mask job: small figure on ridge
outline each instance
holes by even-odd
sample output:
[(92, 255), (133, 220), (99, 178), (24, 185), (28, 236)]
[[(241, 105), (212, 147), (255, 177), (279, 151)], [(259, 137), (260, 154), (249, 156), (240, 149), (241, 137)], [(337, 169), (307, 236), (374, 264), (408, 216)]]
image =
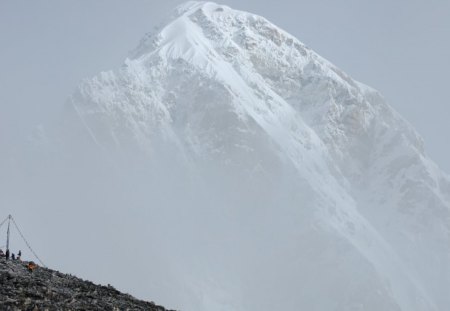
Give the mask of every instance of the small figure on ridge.
[(32, 261), (28, 263), (27, 267), (28, 271), (33, 272), (37, 267), (37, 265)]

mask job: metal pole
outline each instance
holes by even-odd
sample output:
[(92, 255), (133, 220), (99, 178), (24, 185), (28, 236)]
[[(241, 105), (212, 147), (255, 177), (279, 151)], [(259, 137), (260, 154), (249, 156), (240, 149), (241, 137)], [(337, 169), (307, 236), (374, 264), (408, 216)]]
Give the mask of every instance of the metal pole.
[(9, 248), (10, 232), (10, 227), (11, 215), (9, 215), (8, 218), (7, 236), (7, 240), (6, 249), (8, 252)]

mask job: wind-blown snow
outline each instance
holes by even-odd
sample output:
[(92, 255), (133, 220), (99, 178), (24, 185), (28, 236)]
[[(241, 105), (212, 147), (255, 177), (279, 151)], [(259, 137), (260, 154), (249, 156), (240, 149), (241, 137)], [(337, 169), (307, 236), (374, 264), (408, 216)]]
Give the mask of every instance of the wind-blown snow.
[[(445, 291), (450, 287), (450, 250), (449, 225), (450, 179), (426, 156), (420, 136), (384, 100), (378, 92), (354, 80), (292, 36), (261, 17), (212, 3), (189, 2), (175, 9), (172, 17), (156, 31), (146, 36), (120, 69), (103, 73), (84, 81), (70, 99), (66, 113), (66, 133), (63, 139), (74, 144), (92, 144), (100, 153), (100, 158), (114, 158), (114, 154), (141, 154), (155, 179), (172, 174), (193, 193), (211, 192), (216, 201), (218, 214), (234, 215), (224, 228), (212, 216), (209, 234), (219, 236), (218, 251), (198, 246), (199, 257), (175, 260), (179, 287), (169, 285), (170, 296), (153, 288), (155, 294), (170, 300), (157, 302), (187, 310), (446, 310), (450, 300)], [(230, 232), (229, 228), (246, 216), (251, 219), (242, 231)], [(204, 208), (195, 203), (190, 212), (193, 218), (204, 216)], [(240, 246), (241, 253), (229, 254), (234, 243)], [(198, 259), (199, 267), (188, 266)], [(85, 142), (76, 142), (83, 135)]]

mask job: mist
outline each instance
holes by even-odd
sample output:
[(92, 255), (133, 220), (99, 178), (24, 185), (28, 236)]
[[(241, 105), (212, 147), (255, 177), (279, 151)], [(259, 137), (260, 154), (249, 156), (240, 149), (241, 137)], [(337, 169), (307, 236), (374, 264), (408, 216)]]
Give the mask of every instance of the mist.
[[(214, 293), (228, 303), (236, 300), (236, 309), (242, 308), (241, 304), (248, 294), (259, 295), (262, 280), (270, 281), (273, 273), (287, 276), (285, 282), (289, 282), (290, 274), (284, 258), (278, 255), (288, 250), (294, 252), (296, 245), (286, 244), (286, 239), (305, 230), (301, 225), (304, 211), (297, 209), (298, 199), (306, 205), (311, 200), (306, 189), (297, 195), (291, 190), (298, 189), (299, 181), (285, 176), (289, 172), (280, 172), (248, 175), (231, 168), (216, 167), (206, 161), (198, 167), (187, 169), (185, 163), (171, 149), (160, 154), (144, 157), (136, 153), (115, 155), (98, 148), (96, 144), (87, 142), (82, 146), (73, 142), (63, 143), (51, 150), (37, 142), (1, 170), (7, 173), (2, 180), (3, 200), (13, 205), (27, 207), (10, 209), (28, 239), (47, 266), (104, 284), (111, 284), (142, 299), (154, 300), (173, 308), (194, 310), (200, 306), (211, 307), (217, 297), (211, 296), (212, 302), (203, 301), (202, 295)], [(20, 249), (26, 259), (34, 259), (13, 227), (11, 247), (15, 253)], [(275, 285), (267, 284), (280, 299), (284, 299), (288, 293), (276, 293)], [(259, 270), (264, 272), (259, 281), (252, 278)], [(237, 283), (245, 289), (236, 288)], [(204, 292), (207, 287), (212, 293)]]

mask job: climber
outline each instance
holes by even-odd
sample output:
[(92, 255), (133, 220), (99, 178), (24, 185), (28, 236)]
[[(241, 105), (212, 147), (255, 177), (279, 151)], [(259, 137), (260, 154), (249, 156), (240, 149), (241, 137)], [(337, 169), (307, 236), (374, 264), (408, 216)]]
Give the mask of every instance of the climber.
[(13, 260), (17, 259), (16, 258), (14, 253), (12, 253), (11, 258)]
[(28, 271), (33, 272), (37, 267), (37, 265), (32, 261), (28, 263), (27, 267)]
[(9, 260), (10, 254), (9, 249), (6, 250), (6, 254), (5, 257), (6, 255), (6, 260)]
[(22, 254), (21, 251), (22, 250), (19, 250), (18, 255), (19, 259), (20, 258)]

